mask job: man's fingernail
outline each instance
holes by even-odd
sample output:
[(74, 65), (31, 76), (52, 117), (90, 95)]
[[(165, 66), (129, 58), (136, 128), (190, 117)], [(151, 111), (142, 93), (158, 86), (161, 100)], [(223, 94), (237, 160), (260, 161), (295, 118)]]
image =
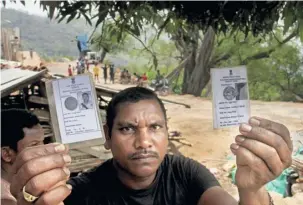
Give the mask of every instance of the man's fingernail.
[(259, 126), (260, 125), (260, 121), (254, 118), (251, 118), (249, 121), (250, 124), (254, 126)]
[(241, 131), (246, 132), (250, 132), (252, 128), (250, 125), (246, 124), (241, 124), (240, 129)]
[(66, 185), (68, 189), (72, 190), (72, 186), (69, 184)]
[(56, 145), (55, 150), (57, 152), (61, 152), (65, 151), (65, 146), (62, 144), (61, 144), (57, 146)]
[(67, 164), (71, 163), (71, 157), (68, 155), (64, 155), (63, 158), (66, 164), (67, 162)]
[(245, 139), (245, 137), (241, 136), (237, 136), (236, 139), (236, 141), (241, 142), (243, 142)]
[(238, 149), (239, 147), (239, 145), (235, 144), (231, 144), (231, 149)]
[(70, 170), (66, 167), (64, 167), (63, 170), (66, 174), (66, 175), (70, 175)]

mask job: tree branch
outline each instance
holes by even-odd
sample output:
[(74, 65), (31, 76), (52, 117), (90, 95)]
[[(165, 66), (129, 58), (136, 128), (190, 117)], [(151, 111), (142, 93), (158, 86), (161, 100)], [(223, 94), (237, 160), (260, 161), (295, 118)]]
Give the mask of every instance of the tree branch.
[(247, 65), (248, 61), (252, 60), (256, 60), (264, 58), (268, 58), (270, 55), (272, 53), (278, 48), (280, 47), (291, 40), (292, 39), (297, 36), (298, 32), (297, 28), (295, 31), (294, 31), (280, 43), (275, 47), (263, 52), (258, 53), (248, 57), (241, 62), (241, 64), (245, 65), (246, 63)]
[(160, 26), (159, 31), (157, 35), (157, 38), (158, 40), (162, 32), (166, 26), (169, 22), (171, 18), (171, 17), (169, 13), (166, 19), (162, 25)]
[(130, 34), (132, 36), (137, 40), (139, 41), (146, 51), (147, 51), (151, 54), (154, 61), (154, 64), (156, 70), (157, 68), (158, 64), (157, 66), (158, 61), (155, 53), (147, 47), (143, 41), (138, 37), (134, 34), (128, 30), (126, 28), (126, 32)]

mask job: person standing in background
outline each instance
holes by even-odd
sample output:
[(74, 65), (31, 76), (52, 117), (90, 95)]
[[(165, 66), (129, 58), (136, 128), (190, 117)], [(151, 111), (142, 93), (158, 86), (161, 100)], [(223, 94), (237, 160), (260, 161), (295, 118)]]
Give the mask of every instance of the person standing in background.
[(86, 58), (86, 71), (89, 72), (89, 62)]
[(80, 73), (81, 75), (82, 70), (81, 66), (79, 62), (77, 62), (76, 68), (78, 76)]
[(99, 78), (100, 69), (99, 68), (97, 63), (95, 63), (95, 65), (93, 69), (94, 76), (95, 82), (96, 80), (99, 84), (100, 83)]
[(68, 70), (68, 76), (73, 76), (73, 73), (71, 65), (69, 63)]
[(81, 73), (82, 75), (85, 71), (85, 66), (86, 68), (85, 64), (85, 60), (83, 57), (80, 62), (81, 68)]
[(114, 81), (115, 73), (114, 64), (111, 64), (110, 67), (110, 80), (114, 85)]
[(148, 79), (147, 75), (145, 74), (147, 73), (144, 73), (141, 78), (143, 81), (147, 81)]
[(106, 83), (107, 80), (107, 66), (105, 63), (103, 67), (103, 73), (105, 85), (107, 82)]

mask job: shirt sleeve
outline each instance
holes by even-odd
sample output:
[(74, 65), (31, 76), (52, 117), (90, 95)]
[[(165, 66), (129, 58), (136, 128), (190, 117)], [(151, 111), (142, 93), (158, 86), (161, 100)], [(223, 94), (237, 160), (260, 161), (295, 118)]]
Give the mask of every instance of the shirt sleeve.
[(95, 173), (95, 169), (91, 171), (84, 173), (76, 177), (73, 177), (68, 180), (67, 184), (70, 184), (72, 187), (72, 191), (70, 195), (64, 200), (64, 204), (67, 205), (83, 205), (87, 204), (85, 202), (87, 197), (90, 193), (90, 190), (93, 186), (94, 177)]
[(192, 159), (184, 157), (184, 169), (187, 180), (188, 191), (192, 200), (197, 203), (204, 192), (208, 189), (215, 186), (220, 186), (219, 182), (218, 181), (215, 177), (205, 166), (198, 162)]

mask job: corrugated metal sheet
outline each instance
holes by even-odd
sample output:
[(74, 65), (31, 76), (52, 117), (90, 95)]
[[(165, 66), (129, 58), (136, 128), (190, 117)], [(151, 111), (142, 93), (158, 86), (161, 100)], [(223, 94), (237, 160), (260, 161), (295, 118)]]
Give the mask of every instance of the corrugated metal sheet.
[(38, 72), (27, 70), (22, 70), (17, 68), (14, 68), (10, 69), (2, 69), (0, 73), (1, 75), (1, 97), (7, 96), (11, 93), (28, 85), (39, 80), (44, 74), (47, 71), (45, 70)]

